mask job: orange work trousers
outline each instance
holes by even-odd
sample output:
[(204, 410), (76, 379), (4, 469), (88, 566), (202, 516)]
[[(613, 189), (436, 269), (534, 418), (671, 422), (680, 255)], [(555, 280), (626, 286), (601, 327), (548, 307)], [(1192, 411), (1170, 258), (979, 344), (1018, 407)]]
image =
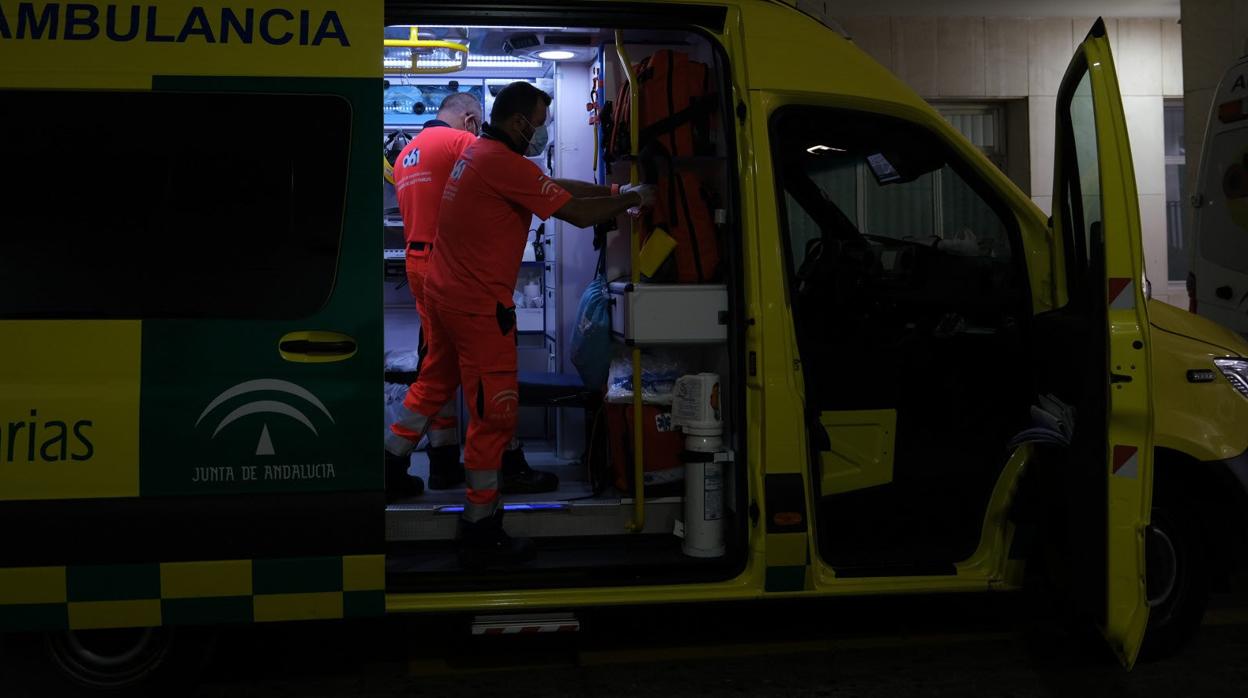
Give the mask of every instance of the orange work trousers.
[(517, 425), (519, 403), (515, 316), (514, 308), (499, 307), (494, 316), (461, 313), (441, 308), (434, 298), (423, 298), (423, 305), (429, 340), (428, 350), (416, 380), (404, 401), (400, 417), (394, 428), (396, 436), (399, 428), (418, 434), (431, 425), (435, 416), (461, 386), (472, 417), (468, 427), (464, 457), (467, 485), (467, 501), (463, 517), (470, 522), (492, 517), (499, 504), (499, 474), (503, 453), (510, 444)]

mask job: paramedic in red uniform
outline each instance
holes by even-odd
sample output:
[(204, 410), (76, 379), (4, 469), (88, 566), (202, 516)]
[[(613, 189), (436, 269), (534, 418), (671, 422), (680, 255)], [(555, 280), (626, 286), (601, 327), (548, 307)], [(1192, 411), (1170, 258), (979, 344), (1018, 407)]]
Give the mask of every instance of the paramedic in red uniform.
[[(435, 118), (425, 124), (419, 134), (402, 149), (395, 161), (393, 174), (396, 194), (404, 226), (406, 248), (406, 276), (422, 323), (418, 351), (422, 361), (428, 350), (428, 324), (423, 307), (423, 289), (428, 261), (435, 239), (437, 222), (443, 190), (452, 168), (466, 148), (476, 140), (483, 118), (479, 99), (467, 93), (454, 93), (443, 100)], [(459, 457), (459, 433), (454, 401), (449, 400), (428, 428), (429, 485), (433, 490), (458, 486), (465, 479)], [(407, 475), (411, 456), (405, 454), (402, 458), (387, 457), (387, 493), (390, 498), (419, 495), (425, 485), (418, 477)], [(397, 432), (411, 439), (420, 437), (397, 427)]]
[[(466, 148), (475, 141), (483, 120), (479, 99), (467, 93), (455, 93), (444, 99), (434, 120), (427, 122), (419, 134), (403, 148), (395, 162), (394, 182), (407, 242), (406, 269), (409, 286), (421, 318), (420, 356), (422, 361), (428, 350), (428, 324), (423, 311), (423, 289), (429, 258), (434, 246), (443, 191), (452, 168)], [(432, 422), (428, 431), (429, 487), (436, 490), (453, 488), (464, 482), (464, 470), (460, 460), (456, 403), (450, 399)], [(558, 479), (554, 474), (530, 469), (518, 441), (513, 437), (503, 456), (502, 492), (507, 493), (542, 493), (558, 489)], [(387, 457), (387, 492), (391, 499), (414, 496), (423, 492), (424, 483), (417, 477), (408, 475), (409, 455)], [(410, 440), (419, 440), (419, 436), (396, 424), (393, 431)]]
[(499, 472), (503, 454), (516, 428), (518, 402), (517, 363), (513, 293), (533, 214), (543, 219), (554, 216), (582, 228), (613, 219), (630, 208), (650, 205), (654, 194), (648, 185), (618, 189), (589, 183), (548, 178), (526, 157), (544, 153), (547, 139), (545, 125), (551, 97), (527, 82), (514, 82), (498, 93), (482, 137), (468, 148), (452, 170), (443, 195), (436, 244), (425, 280), (423, 302), (430, 332), (429, 352), (394, 429), (387, 435), (386, 448), (392, 454), (408, 453), (461, 383), (471, 415), (464, 458), (467, 477), (467, 500), (458, 532), (461, 565), (474, 568), (519, 562), (531, 557), (535, 549), (531, 540), (510, 538), (503, 530)]

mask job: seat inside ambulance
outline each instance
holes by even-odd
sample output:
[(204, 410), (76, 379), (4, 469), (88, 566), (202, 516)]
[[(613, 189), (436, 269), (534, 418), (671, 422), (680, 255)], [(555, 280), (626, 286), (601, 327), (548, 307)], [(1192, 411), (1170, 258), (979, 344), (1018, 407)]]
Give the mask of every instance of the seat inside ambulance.
[[(731, 576), (739, 567), (744, 539), (741, 472), (725, 461), (699, 472), (696, 503), (686, 498), (687, 435), (673, 424), (673, 395), (680, 380), (702, 387), (712, 373), (723, 446), (713, 448), (722, 462), (741, 447), (737, 330), (737, 207), (732, 180), (732, 119), (724, 119), (726, 56), (699, 33), (680, 30), (624, 30), (623, 52), (645, 79), (698, 73), (701, 82), (679, 88), (696, 107), (671, 130), (641, 128), (671, 114), (664, 105), (639, 104), (640, 155), (633, 159), (627, 121), (617, 130), (617, 106), (629, 93), (614, 28), (445, 26), (406, 24), (386, 27), (382, 152), (388, 161), (435, 116), (444, 97), (457, 92), (479, 98), (487, 122), (497, 92), (512, 81), (527, 80), (551, 95), (548, 149), (531, 160), (550, 177), (626, 185), (635, 164), (642, 179), (668, 190), (654, 210), (636, 219), (641, 241), (661, 243), (646, 250), (650, 274), (631, 286), (630, 218), (588, 230), (554, 219), (533, 219), (515, 288), (521, 409), (517, 434), (530, 467), (558, 475), (558, 490), (540, 494), (502, 494), (507, 532), (535, 539), (539, 555), (507, 579), (510, 585), (618, 583), (621, 577), (658, 581)], [(453, 541), (465, 494), (462, 486), (392, 501), (386, 508), (389, 587), (414, 589), (461, 588), (501, 582), (477, 580), (457, 569)], [(419, 320), (404, 274), (405, 240), (393, 184), (383, 179), (385, 378), (386, 424), (390, 423), (416, 373)], [(605, 382), (587, 386), (571, 360), (582, 295), (599, 272), (600, 255), (611, 298), (611, 356)], [(644, 524), (634, 508), (632, 349), (642, 352)], [(429, 479), (424, 442), (413, 453), (409, 473)], [(460, 395), (458, 413), (462, 444), (469, 417)], [(542, 574), (557, 569), (557, 580)]]

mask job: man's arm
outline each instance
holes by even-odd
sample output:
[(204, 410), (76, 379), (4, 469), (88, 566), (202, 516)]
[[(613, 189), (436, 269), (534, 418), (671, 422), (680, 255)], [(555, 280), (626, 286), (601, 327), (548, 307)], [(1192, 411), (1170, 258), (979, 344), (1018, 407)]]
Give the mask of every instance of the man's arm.
[(612, 191), (610, 185), (601, 185), (577, 180), (567, 179), (554, 179), (554, 181), (575, 197), (582, 198), (608, 197), (612, 195)]
[(649, 204), (652, 196), (648, 195), (649, 187), (644, 187), (614, 196), (601, 196), (583, 197), (575, 196), (553, 213), (555, 217), (581, 228), (587, 228), (599, 223), (613, 219), (630, 208)]

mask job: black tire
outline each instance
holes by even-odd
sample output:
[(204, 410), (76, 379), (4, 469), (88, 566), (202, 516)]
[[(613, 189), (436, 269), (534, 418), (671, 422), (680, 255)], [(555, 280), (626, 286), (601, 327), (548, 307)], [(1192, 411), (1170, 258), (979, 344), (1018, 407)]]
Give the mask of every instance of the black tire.
[(1208, 600), (1210, 572), (1207, 559), (1206, 540), (1200, 517), (1190, 505), (1160, 502), (1153, 507), (1150, 527), (1146, 534), (1147, 593), (1150, 610), (1148, 625), (1140, 655), (1141, 661), (1156, 661), (1176, 654), (1190, 641), (1200, 626)]
[(188, 694), (210, 657), (215, 638), (215, 631), (195, 628), (152, 627), (114, 630), (58, 631), (39, 634), (12, 635), (4, 638), (4, 658), (9, 678), (26, 689), (26, 695), (33, 697), (87, 696), (117, 698), (153, 698)]

